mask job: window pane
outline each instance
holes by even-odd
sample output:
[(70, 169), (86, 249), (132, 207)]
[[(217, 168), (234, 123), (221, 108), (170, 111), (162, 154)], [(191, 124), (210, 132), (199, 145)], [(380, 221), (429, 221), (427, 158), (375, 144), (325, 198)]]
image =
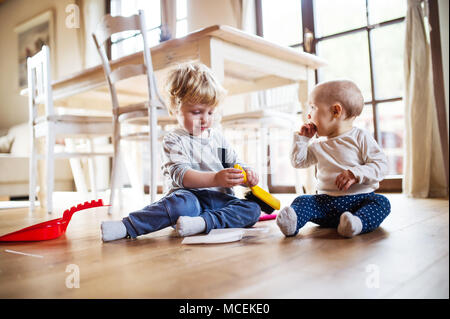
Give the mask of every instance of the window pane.
[(121, 0), (111, 0), (110, 4), (111, 6), (110, 11), (111, 9), (111, 15), (114, 16), (119, 15), (121, 6)]
[(111, 15), (114, 16), (118, 15), (125, 16), (129, 16), (135, 14), (137, 14), (139, 9), (144, 10), (146, 18), (146, 25), (148, 29), (160, 26), (161, 22), (161, 17), (160, 0), (111, 0)]
[[(136, 13), (140, 9), (144, 11), (146, 18), (146, 25), (147, 29), (151, 29), (157, 27), (161, 25), (161, 15), (160, 0), (138, 0), (130, 1), (126, 0), (127, 6), (134, 7), (134, 12), (131, 13)], [(131, 12), (133, 9), (130, 8)]]
[(354, 126), (358, 127), (372, 133), (373, 136), (374, 132), (373, 113), (373, 109), (372, 104), (369, 104), (364, 106), (362, 113), (357, 117), (356, 118), (354, 122)]
[(318, 55), (326, 60), (329, 65), (318, 70), (319, 82), (330, 80), (334, 80), (338, 78), (346, 78), (355, 82), (362, 91), (365, 101), (371, 100), (371, 96), (370, 73), (367, 32), (363, 31), (320, 41), (317, 47)]
[(112, 43), (120, 42), (118, 41), (120, 40), (130, 38), (134, 36), (139, 34), (139, 31), (125, 31), (123, 32), (116, 33), (112, 35), (111, 34), (111, 39)]
[[(111, 56), (113, 60), (139, 51), (143, 50), (142, 36), (139, 33), (139, 35), (123, 40), (117, 43), (113, 43), (111, 49)], [(156, 45), (159, 44), (160, 34), (160, 30), (159, 28), (152, 30), (147, 32), (148, 44), (149, 48)], [(117, 35), (120, 36), (126, 32)]]
[(367, 25), (366, 12), (366, 7), (365, 0), (347, 0), (343, 1), (329, 0), (314, 0), (315, 22), (315, 31), (318, 37), (334, 34), (345, 31), (361, 27)]
[(375, 91), (376, 99), (385, 99), (395, 97), (401, 97), (403, 93), (403, 83), (404, 79), (403, 70), (403, 63), (404, 41), (405, 34), (404, 23), (398, 23), (377, 28), (371, 31), (374, 79)]
[(403, 151), (404, 129), (404, 106), (403, 101), (398, 101), (396, 102), (380, 103), (378, 106), (379, 126), (381, 134), (381, 142), (379, 143), (388, 158), (389, 175), (394, 175), (403, 174)]
[(134, 53), (140, 50), (142, 50), (143, 46), (142, 42), (141, 35), (140, 35), (127, 39), (126, 39), (112, 45), (111, 49), (111, 53), (112, 59), (116, 59), (121, 57), (127, 55)]
[(177, 38), (185, 36), (187, 33), (187, 19), (182, 20), (178, 21), (177, 20), (176, 27), (176, 36)]
[(160, 43), (160, 39), (161, 29), (159, 28), (158, 28), (151, 30), (147, 31), (148, 46), (151, 47), (152, 47)]
[(141, 1), (137, 1), (138, 5), (137, 9), (141, 9), (144, 10), (146, 18), (146, 25), (147, 29), (150, 29), (161, 26), (161, 15), (160, 0), (139, 0)]
[[(138, 10), (144, 10), (146, 18), (146, 23), (149, 45), (151, 47), (159, 43), (160, 37), (161, 14), (160, 9), (160, 0), (111, 0), (111, 15), (115, 16), (119, 15), (124, 16), (129, 16), (138, 13)], [(142, 50), (142, 40), (140, 35), (134, 36), (139, 32), (133, 31), (127, 31), (112, 35), (111, 38), (112, 43), (111, 51), (112, 59), (116, 59), (123, 56)], [(124, 38), (126, 40), (119, 41)]]
[(299, 50), (300, 52), (304, 52), (304, 50), (303, 45), (301, 45), (294, 47), (295, 50)]
[(177, 20), (183, 19), (187, 17), (187, 1), (185, 0), (177, 0), (176, 6), (177, 4), (176, 11)]
[(270, 172), (272, 180), (271, 181), (272, 185), (281, 185), (285, 186), (290, 185), (295, 185), (296, 181), (295, 176), (295, 169), (290, 165), (286, 165), (286, 154), (289, 154), (292, 144), (292, 135), (290, 130), (273, 128), (270, 131), (269, 143), (270, 147)]
[(368, 0), (369, 20), (369, 24), (376, 24), (381, 22), (390, 20), (405, 16), (406, 14), (406, 10), (407, 0)]
[(279, 0), (262, 0), (262, 14), (264, 38), (270, 41), (287, 46), (303, 42), (301, 7), (301, 0), (283, 0), (281, 5)]

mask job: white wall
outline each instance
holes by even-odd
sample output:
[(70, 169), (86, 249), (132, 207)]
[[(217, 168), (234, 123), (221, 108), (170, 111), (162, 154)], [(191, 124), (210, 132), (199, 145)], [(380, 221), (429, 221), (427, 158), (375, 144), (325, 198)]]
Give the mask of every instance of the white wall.
[(56, 48), (53, 48), (51, 54), (56, 54), (56, 78), (59, 78), (81, 69), (81, 64), (78, 46), (77, 33), (76, 29), (70, 29), (65, 26), (65, 22), (66, 14), (65, 9), (67, 5), (74, 2), (73, 0), (16, 0), (3, 2), (0, 6), (0, 39), (2, 39), (0, 49), (0, 68), (1, 72), (0, 81), (0, 128), (8, 128), (16, 124), (28, 121), (28, 111), (27, 98), (19, 95), (18, 80), (18, 47), (17, 34), (13, 31), (16, 26), (50, 9), (54, 9), (55, 43)]
[[(61, 78), (82, 69), (82, 60), (80, 56), (80, 47), (76, 29), (70, 29), (66, 27), (65, 20), (68, 13), (64, 12), (67, 5), (75, 2), (75, 0), (8, 0), (0, 5), (0, 36), (2, 40), (0, 48), (0, 69), (2, 73), (0, 77), (0, 131), (28, 120), (28, 111), (27, 98), (19, 95), (18, 80), (18, 51), (17, 34), (13, 31), (16, 26), (49, 9), (54, 9), (55, 41), (55, 47), (50, 54), (56, 54), (56, 70), (55, 79)], [(192, 31), (215, 24), (223, 24), (238, 27), (240, 22), (237, 18), (236, 11), (238, 7), (239, 0), (188, 0), (188, 30)], [(95, 21), (90, 20), (88, 15), (95, 15), (92, 10), (99, 11), (98, 3), (105, 0), (84, 0), (84, 9), (88, 14), (86, 21), (86, 28), (90, 29)], [(93, 49), (87, 44), (85, 62), (87, 67), (98, 63), (96, 55), (88, 54)], [(86, 32), (86, 44), (90, 39), (90, 32)]]
[(237, 5), (239, 1), (233, 0), (189, 0), (187, 9), (188, 15), (188, 32), (194, 31), (203, 28), (214, 25), (229, 25), (233, 27), (239, 27), (240, 22), (236, 15)]

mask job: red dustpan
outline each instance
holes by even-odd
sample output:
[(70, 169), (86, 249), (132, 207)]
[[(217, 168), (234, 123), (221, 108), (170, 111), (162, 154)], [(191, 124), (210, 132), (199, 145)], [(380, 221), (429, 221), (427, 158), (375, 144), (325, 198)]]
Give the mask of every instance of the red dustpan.
[(67, 227), (70, 221), (72, 216), (75, 212), (95, 207), (105, 206), (102, 201), (102, 198), (96, 201), (86, 202), (84, 204), (80, 204), (69, 209), (64, 211), (63, 216), (64, 217), (51, 220), (31, 226), (22, 229), (18, 231), (13, 232), (0, 237), (0, 242), (21, 241), (39, 241), (53, 239), (58, 237), (65, 233)]

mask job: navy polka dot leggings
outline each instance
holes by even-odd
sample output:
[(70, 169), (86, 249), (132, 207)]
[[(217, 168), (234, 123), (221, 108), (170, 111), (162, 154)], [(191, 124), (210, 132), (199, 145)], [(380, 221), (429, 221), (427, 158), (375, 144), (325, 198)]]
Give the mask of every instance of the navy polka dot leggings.
[(340, 217), (344, 212), (348, 211), (361, 219), (363, 227), (361, 233), (370, 232), (377, 228), (388, 215), (391, 208), (389, 200), (385, 196), (373, 193), (339, 196), (330, 196), (325, 194), (315, 195), (303, 195), (298, 197), (292, 202), (291, 206), (297, 214), (297, 224), (296, 233), (309, 221), (324, 227), (338, 228)]

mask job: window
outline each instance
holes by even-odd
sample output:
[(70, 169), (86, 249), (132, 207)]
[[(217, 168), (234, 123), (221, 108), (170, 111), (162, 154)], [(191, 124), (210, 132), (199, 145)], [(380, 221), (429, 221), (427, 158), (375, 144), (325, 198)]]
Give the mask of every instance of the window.
[[(144, 10), (146, 17), (147, 34), (149, 43), (149, 47), (155, 46), (161, 42), (170, 39), (175, 31), (177, 38), (186, 35), (188, 30), (187, 19), (187, 0), (176, 0), (176, 8), (174, 8), (176, 12), (176, 21), (175, 29), (171, 33), (166, 33), (163, 25), (167, 25), (167, 22), (163, 21), (162, 6), (166, 3), (161, 0), (110, 0), (110, 12), (112, 16), (120, 15), (125, 16), (136, 14), (138, 10)], [(139, 32), (129, 31), (113, 35), (111, 38), (111, 58), (116, 59), (142, 50), (142, 44), (141, 35)], [(175, 12), (168, 12), (168, 15), (175, 14)]]
[(320, 37), (327, 36), (349, 30), (358, 28), (367, 25), (365, 0), (346, 0), (345, 3), (343, 1), (327, 0), (315, 0), (313, 4), (314, 8), (315, 28), (316, 37)]
[(316, 55), (323, 57), (329, 62), (331, 66), (318, 70), (317, 75), (318, 82), (343, 77), (353, 80), (360, 87), (365, 98), (365, 110), (354, 124), (373, 132), (376, 140), (384, 150), (388, 158), (389, 174), (396, 176), (403, 174), (403, 105), (402, 101), (403, 83), (403, 54), (404, 32), (404, 17), (406, 13), (406, 0), (400, 0), (389, 1), (383, 0), (348, 0), (343, 7), (342, 2), (329, 0), (313, 0), (313, 15), (315, 23)]
[(177, 38), (185, 36), (188, 32), (187, 15), (187, 0), (176, 0), (176, 36)]
[[(289, 0), (281, 6), (279, 2), (274, 0), (255, 0), (257, 9), (257, 19), (260, 25), (258, 34), (271, 41), (295, 48), (303, 48), (303, 35), (311, 34), (314, 40), (311, 48), (308, 52), (318, 55), (328, 61), (329, 66), (318, 70), (316, 74), (317, 82), (344, 77), (355, 81), (361, 89), (365, 99), (365, 106), (363, 111), (354, 124), (373, 133), (375, 138), (387, 155), (390, 178), (395, 178), (399, 181), (397, 185), (400, 191), (403, 171), (403, 140), (404, 136), (403, 125), (404, 110), (402, 98), (403, 88), (403, 63), (404, 19), (406, 12), (406, 0), (348, 0), (344, 1), (326, 0)], [(271, 162), (276, 162), (271, 157)]]
[[(148, 34), (149, 47), (156, 45), (160, 42), (161, 30), (161, 11), (160, 0), (111, 0), (111, 15), (115, 16), (119, 15), (124, 16), (129, 16), (137, 13), (138, 10), (144, 10), (146, 18), (147, 36)], [(111, 58), (116, 59), (142, 50), (142, 41), (140, 32), (134, 31), (127, 31), (112, 35), (111, 40)]]
[(262, 31), (265, 38), (276, 43), (287, 46), (294, 46), (298, 45), (302, 38), (302, 30), (301, 1), (297, 0), (283, 0), (283, 2), (271, 0), (262, 0), (262, 20), (263, 24)]

